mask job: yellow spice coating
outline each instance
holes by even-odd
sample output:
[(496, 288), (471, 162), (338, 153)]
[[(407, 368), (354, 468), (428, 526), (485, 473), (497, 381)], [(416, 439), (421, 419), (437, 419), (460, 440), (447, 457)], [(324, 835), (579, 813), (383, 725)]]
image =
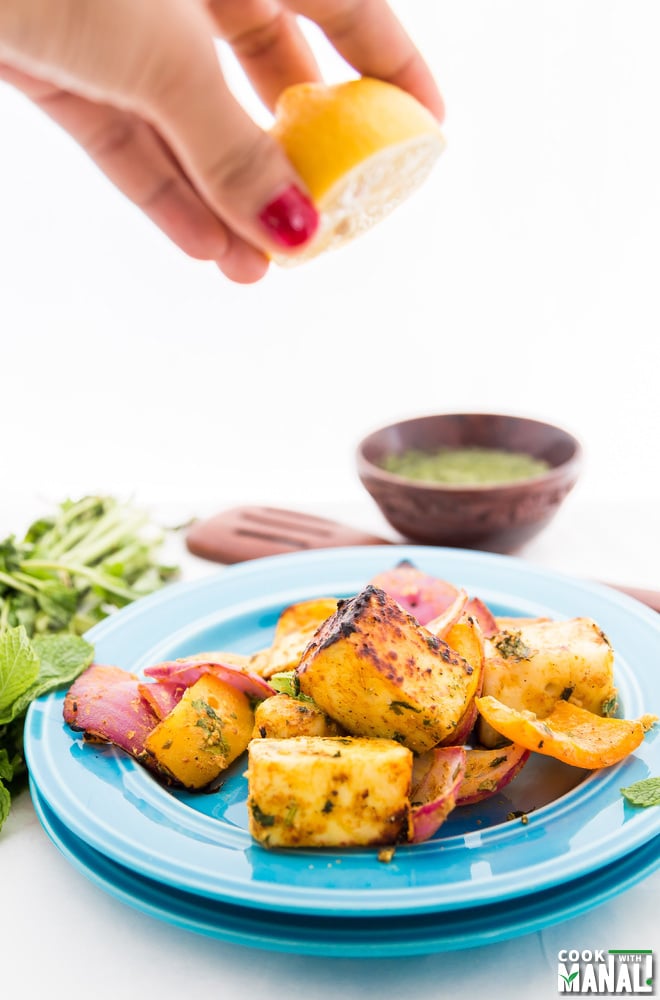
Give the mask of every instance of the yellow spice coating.
[(246, 749), (253, 730), (254, 716), (249, 700), (245, 694), (211, 674), (206, 674), (185, 691), (179, 703), (152, 731), (145, 742), (145, 753), (156, 762), (160, 771), (168, 778), (190, 789), (201, 789), (212, 781)]
[(410, 793), (413, 757), (411, 752), (393, 741), (344, 737), (299, 737), (288, 739), (254, 739), (248, 749), (248, 810), (250, 834), (266, 847), (330, 847), (389, 844), (408, 840), (411, 832)]

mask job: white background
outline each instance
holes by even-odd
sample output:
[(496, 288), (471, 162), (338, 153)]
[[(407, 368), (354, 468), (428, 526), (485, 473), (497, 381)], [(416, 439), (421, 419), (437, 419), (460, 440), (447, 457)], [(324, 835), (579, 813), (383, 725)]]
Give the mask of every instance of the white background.
[[(257, 287), (234, 287), (212, 265), (188, 260), (112, 188), (68, 137), (8, 87), (0, 87), (0, 328), (2, 340), (2, 405), (5, 448), (4, 498), (107, 490), (220, 504), (228, 497), (253, 501), (353, 500), (362, 496), (353, 465), (353, 449), (362, 433), (399, 417), (461, 408), (520, 413), (559, 422), (582, 437), (588, 455), (580, 489), (585, 496), (660, 497), (657, 451), (660, 302), (660, 133), (658, 127), (660, 8), (655, 0), (495, 0), (410, 0), (394, 4), (436, 73), (447, 103), (447, 149), (427, 184), (392, 218), (351, 246), (294, 271), (273, 270)], [(340, 60), (320, 51), (332, 80), (348, 75)], [(264, 123), (269, 118), (249, 94), (247, 104)]]
[[(0, 489), (2, 535), (65, 495), (107, 490), (196, 514), (243, 501), (349, 511), (352, 519), (379, 527), (373, 507), (356, 478), (353, 453), (361, 434), (403, 416), (463, 409), (519, 413), (558, 422), (581, 437), (587, 455), (581, 481), (554, 525), (528, 550), (528, 557), (588, 576), (656, 586), (660, 547), (659, 396), (660, 132), (658, 128), (660, 8), (656, 0), (400, 0), (393, 4), (432, 65), (447, 102), (447, 150), (426, 185), (387, 222), (349, 247), (296, 270), (273, 272), (257, 287), (232, 286), (212, 265), (188, 260), (110, 186), (68, 137), (9, 88), (0, 86), (0, 397), (4, 448)], [(12, 815), (0, 851), (0, 869), (27, 873), (15, 887), (13, 936), (2, 938), (19, 965), (37, 954), (25, 931), (42, 912), (43, 969), (35, 995), (63, 996), (74, 972), (55, 971), (67, 934), (51, 933), (59, 914), (79, 939), (69, 941), (70, 957), (99, 964), (105, 952), (98, 933), (125, 965), (93, 990), (99, 996), (141, 996), (148, 981), (166, 998), (204, 985), (221, 998), (242, 990), (256, 997), (381, 997), (383, 986), (372, 965), (255, 955), (178, 933), (125, 909), (85, 882), (50, 848), (25, 800)], [(422, 996), (555, 997), (557, 947), (650, 947), (652, 941), (609, 942), (608, 929), (626, 914), (632, 930), (654, 932), (649, 916), (657, 901), (657, 877), (583, 921), (473, 954), (376, 963), (394, 992)], [(251, 111), (265, 124), (269, 120), (230, 63), (231, 80)], [(329, 79), (343, 79), (348, 71), (334, 55), (320, 48)]]

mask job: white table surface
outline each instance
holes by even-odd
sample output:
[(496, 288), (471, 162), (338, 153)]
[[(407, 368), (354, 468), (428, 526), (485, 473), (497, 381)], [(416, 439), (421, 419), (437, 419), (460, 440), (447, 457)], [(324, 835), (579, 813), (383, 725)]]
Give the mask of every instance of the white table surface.
[[(446, 97), (448, 148), (425, 187), (400, 211), (352, 246), (295, 271), (274, 271), (255, 288), (232, 287), (211, 265), (187, 260), (111, 188), (68, 138), (7, 86), (0, 86), (0, 392), (4, 449), (0, 488), (0, 538), (65, 496), (101, 491), (135, 497), (175, 520), (248, 501), (315, 510), (376, 531), (387, 530), (354, 475), (353, 448), (364, 432), (401, 417), (463, 409), (520, 413), (562, 424), (581, 438), (586, 454), (580, 482), (553, 524), (523, 551), (523, 558), (585, 578), (660, 588), (659, 333), (660, 131), (656, 126), (660, 73), (658, 0), (437, 0), (395, 0), (394, 6), (427, 56)], [(476, 997), (554, 998), (558, 948), (659, 947), (660, 873), (587, 915), (537, 934), (468, 952), (380, 961), (326, 960), (252, 951), (175, 930), (114, 901), (76, 872), (48, 841), (26, 795), (17, 800), (0, 838), (0, 977), (8, 996), (62, 999), (79, 990), (103, 1000), (151, 996), (171, 1000), (194, 994), (274, 1000), (411, 996), (424, 1000)], [(230, 64), (230, 80), (250, 111), (265, 124), (267, 117)], [(340, 61), (322, 51), (322, 64), (330, 80), (347, 75)], [(217, 570), (192, 558), (184, 560), (187, 577)]]

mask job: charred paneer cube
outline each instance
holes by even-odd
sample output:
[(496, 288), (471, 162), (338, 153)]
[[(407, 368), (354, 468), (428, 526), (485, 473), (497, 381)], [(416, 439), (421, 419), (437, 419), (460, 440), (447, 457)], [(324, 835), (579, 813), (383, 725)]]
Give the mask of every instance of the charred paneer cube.
[(479, 672), (449, 645), (426, 630), (393, 599), (381, 590), (369, 585), (357, 596), (341, 602), (335, 614), (321, 626), (303, 654), (297, 673), (301, 692), (311, 697), (317, 705), (353, 735), (393, 739), (419, 754), (444, 741), (448, 741), (475, 695), (480, 679)]
[(410, 795), (413, 753), (392, 740), (339, 737), (296, 737), (285, 739), (254, 739), (248, 747), (248, 810), (250, 834), (265, 847), (335, 847), (397, 844), (409, 840), (411, 829)]

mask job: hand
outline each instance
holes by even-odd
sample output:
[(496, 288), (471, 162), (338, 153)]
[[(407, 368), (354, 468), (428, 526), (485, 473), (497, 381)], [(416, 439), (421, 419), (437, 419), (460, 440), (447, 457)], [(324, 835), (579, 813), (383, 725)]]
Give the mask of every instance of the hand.
[(302, 183), (277, 143), (262, 131), (235, 100), (223, 78), (213, 38), (220, 37), (230, 44), (260, 96), (271, 109), (284, 86), (320, 77), (317, 65), (297, 22), (298, 13), (318, 23), (338, 52), (361, 73), (385, 79), (407, 89), (441, 118), (442, 103), (431, 74), (384, 0), (0, 0), (0, 78), (16, 86), (72, 135), (120, 190), (141, 208), (180, 248), (193, 257), (215, 261), (226, 276), (238, 282), (254, 282), (267, 271), (269, 251), (295, 250), (313, 235), (319, 219)]

